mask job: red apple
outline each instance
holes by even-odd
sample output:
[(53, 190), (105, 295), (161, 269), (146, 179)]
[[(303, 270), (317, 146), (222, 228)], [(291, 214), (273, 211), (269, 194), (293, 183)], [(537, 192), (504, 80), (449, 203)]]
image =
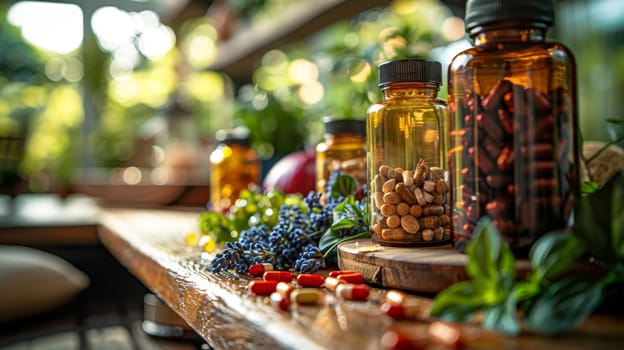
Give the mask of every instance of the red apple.
[(263, 182), (263, 190), (266, 191), (273, 189), (278, 189), (287, 194), (295, 193), (299, 193), (305, 196), (311, 191), (316, 191), (315, 160), (315, 151), (313, 150), (298, 151), (285, 156), (278, 161), (268, 172)]

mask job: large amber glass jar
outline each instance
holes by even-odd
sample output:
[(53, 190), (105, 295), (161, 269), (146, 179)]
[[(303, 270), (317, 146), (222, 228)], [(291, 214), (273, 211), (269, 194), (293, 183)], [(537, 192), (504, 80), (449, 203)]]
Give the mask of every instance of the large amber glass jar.
[(325, 129), (323, 140), (316, 145), (316, 170), (317, 192), (325, 194), (328, 190), (327, 183), (332, 173), (337, 172), (353, 177), (359, 185), (364, 186), (367, 178), (366, 169), (365, 138), (366, 140), (366, 122), (362, 119), (338, 119), (327, 117), (323, 119)]
[(578, 148), (576, 102), (575, 62), (572, 54), (565, 46), (544, 40), (548, 29), (554, 21), (553, 3), (549, 0), (504, 1), (500, 0), (468, 0), (466, 14), (466, 28), (474, 43), (474, 47), (458, 54), (449, 65), (450, 146), (449, 157), (453, 212), (452, 221), (454, 246), (462, 252), (473, 235), (475, 226), (482, 216), (489, 216), (504, 238), (518, 255), (524, 255), (536, 239), (547, 231), (566, 229), (578, 188)]
[(441, 66), (439, 62), (411, 59), (383, 62), (379, 67), (379, 84), (383, 97), (381, 101), (369, 107), (367, 114), (367, 163), (369, 187), (369, 207), (371, 238), (378, 243), (388, 245), (430, 245), (450, 242), (450, 225), (448, 198), (448, 176), (446, 168), (446, 129), (447, 107), (445, 102), (437, 97), (441, 83)]
[(240, 191), (252, 185), (260, 185), (261, 168), (260, 161), (256, 153), (250, 146), (250, 140), (246, 131), (234, 130), (219, 130), (216, 134), (216, 138), (218, 142), (217, 146), (210, 156), (210, 162), (211, 166), (210, 175), (210, 199), (211, 209), (215, 211), (226, 211), (238, 198)]

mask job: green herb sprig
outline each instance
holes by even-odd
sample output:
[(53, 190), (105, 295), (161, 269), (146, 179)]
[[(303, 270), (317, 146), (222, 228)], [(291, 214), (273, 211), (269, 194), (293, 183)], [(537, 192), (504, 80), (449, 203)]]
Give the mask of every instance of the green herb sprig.
[(337, 246), (344, 242), (361, 238), (365, 238), (369, 237), (368, 222), (368, 209), (366, 199), (357, 200), (355, 196), (357, 188), (357, 181), (353, 178), (347, 175), (339, 175), (332, 186), (330, 195), (335, 199), (344, 198), (333, 208), (332, 226), (320, 237), (319, 246), (326, 259), (335, 257)]
[[(481, 313), (483, 326), (510, 335), (518, 335), (524, 326), (539, 333), (550, 335), (562, 334), (577, 325), (586, 318), (602, 303), (606, 288), (614, 284), (624, 282), (624, 174), (619, 173), (599, 190), (578, 200), (575, 209), (575, 228), (573, 232), (552, 232), (542, 236), (532, 247), (528, 257), (532, 269), (524, 279), (517, 279), (516, 261), (507, 243), (503, 240), (489, 218), (485, 217), (480, 220), (475, 230), (475, 235), (467, 247), (468, 262), (466, 268), (469, 280), (456, 283), (438, 294), (431, 309), (431, 316), (453, 321), (468, 321)], [(604, 275), (598, 277), (574, 276), (570, 271), (571, 267), (581, 259), (599, 261), (605, 270)]]

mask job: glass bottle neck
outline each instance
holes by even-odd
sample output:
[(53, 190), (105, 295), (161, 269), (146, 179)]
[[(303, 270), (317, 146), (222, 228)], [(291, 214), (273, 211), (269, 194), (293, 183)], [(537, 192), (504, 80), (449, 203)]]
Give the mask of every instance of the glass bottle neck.
[(473, 39), (475, 47), (476, 46), (484, 45), (495, 42), (531, 42), (544, 41), (547, 33), (548, 27), (542, 23), (529, 23), (525, 22), (515, 23), (511, 22), (509, 23), (496, 23), (485, 26), (474, 28), (470, 33), (470, 35)]
[(402, 82), (400, 83), (390, 83), (385, 85), (381, 89), (384, 100), (392, 99), (411, 98), (417, 97), (418, 98), (436, 98), (440, 88), (440, 84), (432, 82)]

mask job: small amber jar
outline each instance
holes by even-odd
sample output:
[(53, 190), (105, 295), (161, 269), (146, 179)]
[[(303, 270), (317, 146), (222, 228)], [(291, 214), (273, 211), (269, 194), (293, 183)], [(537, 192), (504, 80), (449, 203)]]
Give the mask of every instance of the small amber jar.
[(211, 171), (210, 172), (210, 202), (212, 210), (222, 212), (227, 210), (238, 198), (240, 191), (252, 185), (260, 185), (261, 168), (260, 161), (256, 153), (250, 146), (250, 140), (247, 133), (236, 130), (219, 130), (216, 134), (216, 138), (218, 142), (217, 146), (210, 156)]
[(447, 107), (445, 102), (437, 97), (441, 83), (441, 63), (414, 59), (387, 61), (379, 66), (379, 84), (383, 97), (381, 101), (371, 106), (367, 112), (367, 162), (369, 189), (369, 209), (371, 237), (377, 243), (388, 245), (430, 245), (450, 243), (447, 171), (446, 166), (446, 129)]
[(466, 28), (474, 43), (474, 47), (460, 53), (453, 59), (449, 67), (449, 101), (450, 117), (449, 162), (451, 185), (451, 201), (453, 208), (452, 226), (454, 246), (462, 252), (473, 235), (475, 226), (482, 217), (489, 216), (495, 226), (517, 255), (526, 255), (534, 241), (549, 231), (567, 229), (574, 199), (578, 192), (578, 152), (575, 65), (572, 53), (563, 45), (546, 41), (546, 34), (554, 19), (553, 3), (549, 0), (504, 1), (500, 0), (468, 0), (466, 12)]
[(351, 176), (363, 187), (366, 183), (366, 155), (365, 150), (366, 128), (366, 124), (365, 120), (359, 119), (333, 119), (327, 116), (323, 121), (325, 129), (323, 140), (316, 147), (316, 170), (317, 192), (325, 194), (328, 192), (327, 183), (331, 174), (336, 171), (342, 174)]

